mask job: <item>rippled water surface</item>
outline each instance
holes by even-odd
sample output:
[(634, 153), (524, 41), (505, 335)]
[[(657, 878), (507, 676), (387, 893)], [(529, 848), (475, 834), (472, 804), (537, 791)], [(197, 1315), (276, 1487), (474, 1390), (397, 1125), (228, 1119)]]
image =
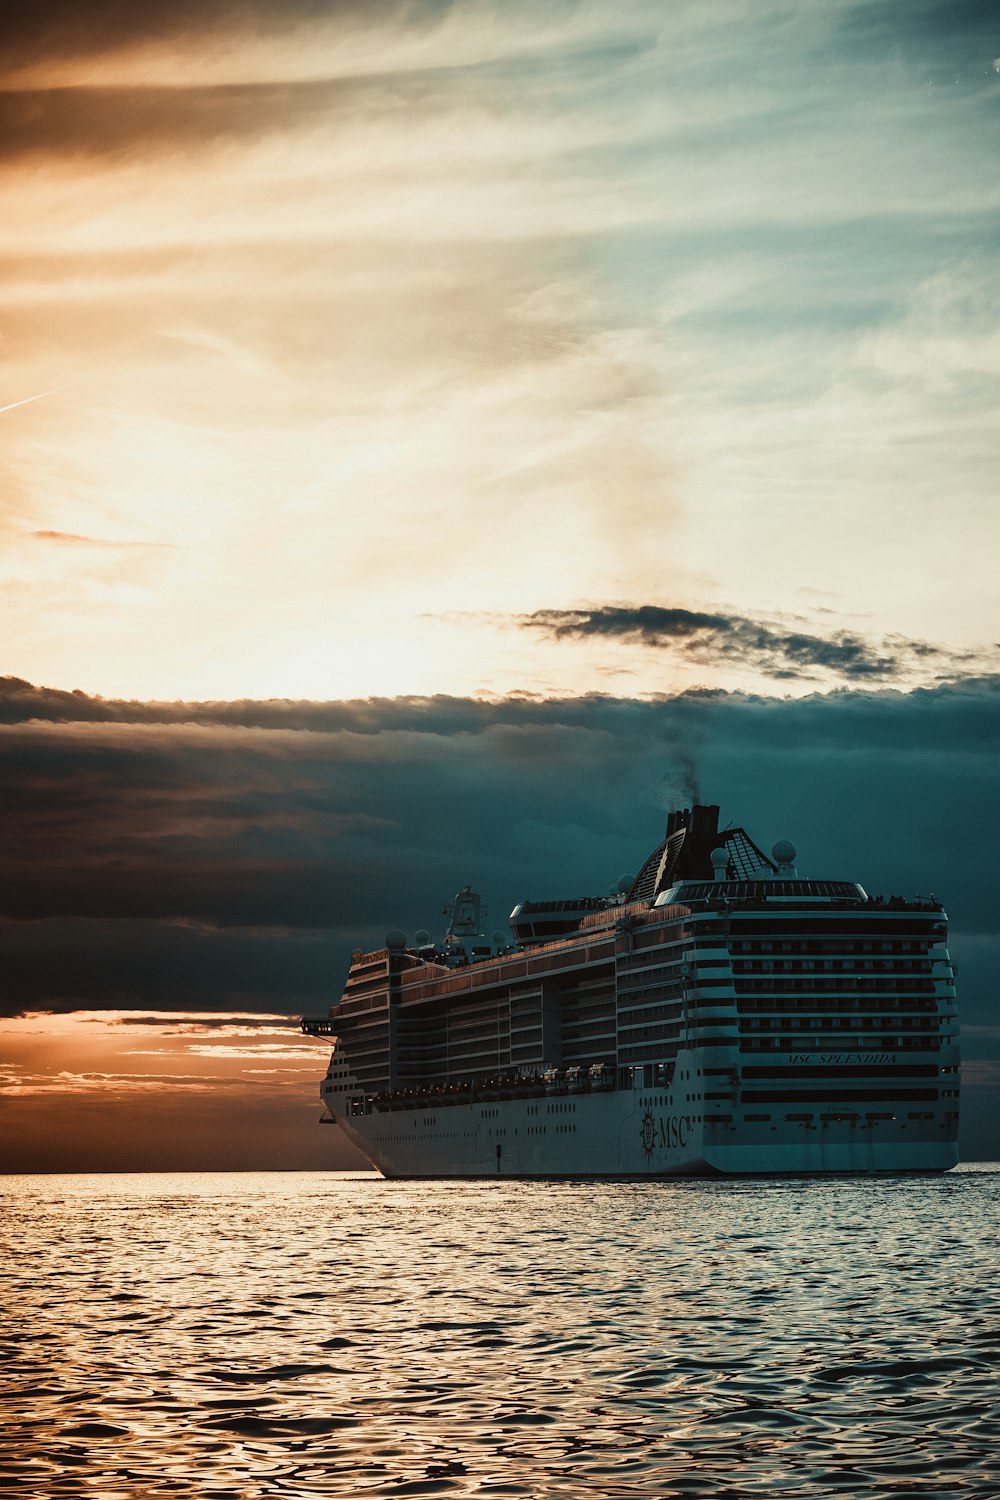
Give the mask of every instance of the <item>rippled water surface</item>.
[(944, 1178), (765, 1182), (411, 1184), (321, 1173), (10, 1177), (2, 1180), (6, 1323), (2, 1330), (0, 1485), (26, 1496), (589, 1496), (1000, 1496), (1000, 1280), (995, 1255), (1000, 1167), (970, 1166)]

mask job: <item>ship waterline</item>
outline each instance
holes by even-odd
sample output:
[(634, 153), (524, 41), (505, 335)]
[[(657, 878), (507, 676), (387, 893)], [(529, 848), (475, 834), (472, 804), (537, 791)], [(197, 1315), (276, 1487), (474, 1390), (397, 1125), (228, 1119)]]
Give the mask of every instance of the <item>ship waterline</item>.
[(625, 1176), (629, 1177), (919, 1172), (948, 1170), (957, 1160), (952, 1142), (896, 1117), (890, 1132), (886, 1122), (839, 1114), (815, 1124), (797, 1120), (792, 1136), (784, 1125), (768, 1126), (769, 1141), (762, 1132), (706, 1119), (668, 1094), (646, 1094), (640, 1087), (568, 1100), (459, 1106), (442, 1118), (436, 1112), (376, 1113), (359, 1119), (339, 1118), (346, 1136), (388, 1178)]
[(793, 846), (779, 842), (768, 858), (740, 828), (719, 832), (717, 807), (672, 813), (665, 837), (632, 880), (609, 896), (520, 903), (511, 916), (514, 945), (483, 938), (481, 901), (470, 889), (459, 893), (443, 943), (391, 933), (383, 950), (355, 954), (343, 998), (325, 1020), (303, 1020), (304, 1031), (336, 1039), (321, 1093), (326, 1115), (386, 1177), (545, 1177), (940, 1172), (957, 1162), (958, 1042), (953, 972), (946, 948), (946, 916), (936, 899), (871, 898), (856, 882), (799, 878)]

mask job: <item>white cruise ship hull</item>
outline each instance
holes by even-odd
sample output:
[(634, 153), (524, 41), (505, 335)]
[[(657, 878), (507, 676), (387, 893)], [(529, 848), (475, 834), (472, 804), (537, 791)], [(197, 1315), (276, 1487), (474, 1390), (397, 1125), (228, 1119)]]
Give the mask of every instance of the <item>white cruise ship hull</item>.
[(501, 1177), (548, 1178), (697, 1176), (943, 1172), (957, 1164), (957, 1148), (938, 1121), (833, 1119), (819, 1123), (729, 1124), (710, 1118), (683, 1094), (637, 1088), (600, 1094), (491, 1101), (416, 1110), (387, 1111), (349, 1118), (328, 1098), (331, 1117), (365, 1158), (388, 1179)]

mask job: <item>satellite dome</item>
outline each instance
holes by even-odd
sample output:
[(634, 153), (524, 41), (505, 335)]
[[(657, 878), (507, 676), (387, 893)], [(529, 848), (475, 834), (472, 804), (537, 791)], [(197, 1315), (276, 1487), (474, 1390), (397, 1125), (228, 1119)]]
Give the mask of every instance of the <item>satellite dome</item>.
[(428, 945), (430, 941), (430, 936), (427, 930), (423, 929), (419, 929), (415, 934), (415, 942), (418, 947), (422, 947)]
[(405, 949), (407, 941), (406, 934), (402, 930), (396, 929), (392, 929), (386, 934), (385, 945), (389, 951), (400, 951)]
[(631, 887), (634, 881), (634, 876), (630, 874), (622, 874), (617, 883), (617, 892), (624, 895)]
[(729, 852), (723, 845), (711, 850), (710, 858), (713, 868), (714, 878), (718, 881), (726, 880), (729, 862)]
[(779, 840), (773, 846), (771, 852), (773, 860), (781, 867), (790, 869), (794, 864), (797, 853), (795, 845), (787, 840)]
[(492, 933), (492, 940), (494, 947), (499, 948), (506, 946), (508, 940), (506, 935), (503, 931), (498, 929)]

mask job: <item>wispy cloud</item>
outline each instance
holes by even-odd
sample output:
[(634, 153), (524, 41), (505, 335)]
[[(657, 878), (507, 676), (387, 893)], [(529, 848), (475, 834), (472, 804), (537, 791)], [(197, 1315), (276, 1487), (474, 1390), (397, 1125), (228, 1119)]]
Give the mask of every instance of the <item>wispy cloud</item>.
[[(13, 399), (87, 372), (70, 394), (5, 413), (0, 624), (21, 675), (133, 696), (342, 696), (423, 692), (448, 691), (574, 693), (599, 678), (611, 692), (678, 690), (700, 679), (661, 680), (663, 660), (598, 661), (484, 626), (471, 640), (442, 616), (571, 609), (581, 600), (695, 599), (707, 611), (763, 620), (801, 608), (801, 591), (823, 590), (843, 619), (871, 616), (870, 637), (938, 640), (973, 650), (991, 620), (996, 357), (992, 255), (993, 177), (982, 169), (998, 83), (987, 21), (921, 0), (900, 16), (849, 1), (744, 7), (627, 0), (622, 6), (340, 5), (162, 5), (143, 15), (105, 4), (23, 13), (9, 29), (0, 116), (6, 163), (0, 206), (0, 324)], [(925, 539), (947, 495), (948, 523), (938, 541), (961, 594), (933, 586)], [(715, 660), (724, 688), (764, 686), (735, 651)]]
[(34, 530), (30, 534), (35, 540), (54, 542), (62, 545), (104, 548), (171, 547), (171, 543), (152, 541), (121, 540), (86, 536), (54, 530)]
[(0, 413), (9, 412), (32, 404), (67, 388), (66, 386), (57, 386), (50, 389), (10, 402), (0, 407)]
[(658, 605), (604, 605), (591, 608), (538, 610), (517, 620), (523, 628), (538, 631), (557, 640), (615, 640), (655, 650), (675, 650), (693, 661), (710, 667), (737, 661), (776, 681), (800, 678), (817, 684), (832, 680), (914, 684), (964, 676), (979, 677), (1000, 667), (1000, 648), (986, 646), (975, 652), (956, 652), (921, 641), (906, 640), (898, 636), (878, 641), (840, 629), (825, 637), (786, 623)]
[(289, 1060), (299, 1058), (311, 1058), (315, 1064), (317, 1053), (316, 1047), (310, 1044), (278, 1046), (274, 1044), (242, 1047), (220, 1043), (192, 1044), (187, 1049), (190, 1054), (203, 1056), (207, 1058), (239, 1058), (243, 1059), (264, 1058), (279, 1060)]

